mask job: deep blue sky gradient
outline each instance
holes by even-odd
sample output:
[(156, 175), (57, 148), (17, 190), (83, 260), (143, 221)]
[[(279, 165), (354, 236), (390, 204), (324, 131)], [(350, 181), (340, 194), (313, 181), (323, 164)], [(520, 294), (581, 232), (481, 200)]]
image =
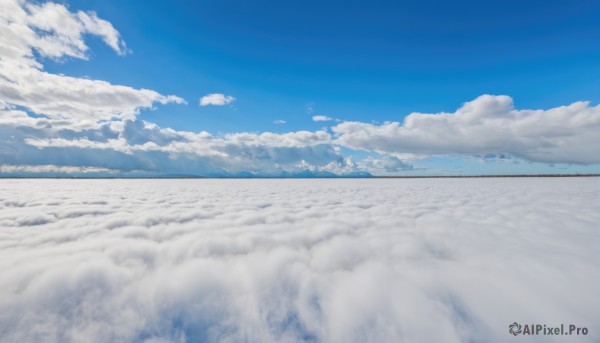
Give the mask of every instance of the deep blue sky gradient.
[[(176, 94), (188, 100), (189, 106), (171, 105), (143, 113), (142, 118), (166, 127), (195, 131), (206, 130), (212, 132), (315, 130), (324, 124), (312, 122), (311, 115), (325, 115), (346, 120), (377, 121), (400, 120), (412, 111), (432, 113), (455, 110), (464, 102), (486, 93), (512, 95), (517, 108), (548, 108), (585, 100), (600, 103), (600, 1), (245, 1), (239, 0), (159, 1), (69, 0), (70, 9), (94, 10), (119, 30), (133, 53), (124, 57), (118, 56), (96, 38), (91, 39), (91, 61), (70, 60), (66, 63), (46, 62), (46, 70), (77, 76), (85, 75), (114, 83), (156, 90), (164, 94)], [(198, 107), (198, 98), (209, 93), (224, 93), (238, 98), (233, 107)], [(287, 120), (285, 125), (272, 124), (275, 119)]]

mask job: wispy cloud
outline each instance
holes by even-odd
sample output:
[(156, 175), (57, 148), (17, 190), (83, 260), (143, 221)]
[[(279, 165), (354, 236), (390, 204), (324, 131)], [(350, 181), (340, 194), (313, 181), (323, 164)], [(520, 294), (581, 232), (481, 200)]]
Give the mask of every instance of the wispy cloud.
[(285, 124), (286, 122), (285, 120), (277, 119), (279, 120), (274, 120), (273, 123), (276, 124)]
[(312, 102), (305, 104), (305, 109), (307, 114), (312, 114), (314, 112), (314, 108), (315, 104)]
[(334, 119), (328, 116), (322, 115), (317, 115), (312, 117), (312, 120), (317, 122), (320, 121), (330, 121), (334, 120)]

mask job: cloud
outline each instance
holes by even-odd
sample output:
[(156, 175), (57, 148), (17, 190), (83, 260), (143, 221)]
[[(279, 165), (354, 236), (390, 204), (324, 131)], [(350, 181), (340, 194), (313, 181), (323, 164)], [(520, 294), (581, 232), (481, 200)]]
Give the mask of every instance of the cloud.
[[(44, 117), (47, 123), (54, 123), (59, 126), (75, 128), (95, 127), (99, 122), (115, 119), (134, 119), (141, 109), (150, 108), (156, 103), (184, 103), (184, 100), (176, 96), (165, 96), (151, 90), (114, 85), (104, 81), (72, 77), (44, 72), (38, 56), (55, 59), (68, 58), (87, 59), (88, 48), (84, 40), (84, 35), (96, 35), (119, 54), (125, 54), (127, 49), (123, 40), (110, 23), (97, 17), (96, 13), (79, 11), (75, 13), (71, 12), (63, 5), (50, 2), (39, 4), (35, 2), (15, 0), (4, 0), (0, 14), (0, 100), (4, 103), (4, 107), (23, 109)], [(27, 121), (22, 114), (12, 112), (22, 117), (16, 122), (20, 125), (25, 125)]]
[(403, 171), (410, 170), (414, 170), (413, 166), (405, 162), (394, 156), (387, 156), (383, 158), (379, 159), (374, 158), (369, 156), (361, 161), (361, 167), (367, 171), (376, 175), (385, 175), (394, 174)]
[(301, 131), (278, 134), (269, 132), (259, 133), (233, 133), (215, 137), (207, 132), (188, 132), (161, 128), (154, 124), (141, 121), (106, 122), (98, 127), (78, 131), (65, 129), (57, 130), (43, 126), (35, 127), (18, 127), (0, 124), (0, 153), (4, 164), (57, 165), (98, 167), (118, 170), (122, 173), (134, 172), (138, 175), (166, 175), (225, 176), (245, 175), (270, 176), (292, 175), (309, 171), (315, 174), (330, 173), (334, 165), (340, 165), (344, 174), (365, 172), (354, 166), (345, 165), (345, 157), (334, 147), (329, 144), (331, 137), (326, 131)]
[(396, 180), (186, 180), (1, 180), (0, 211), (0, 334), (5, 342), (334, 342), (500, 342), (509, 340), (508, 325), (514, 321), (555, 325), (565, 322), (590, 327), (586, 340), (597, 341), (600, 333), (592, 329), (600, 314), (597, 265), (600, 255), (596, 233), (600, 215), (597, 199), (600, 184), (592, 178), (556, 179), (540, 179)]
[[(0, 152), (6, 164), (77, 165), (86, 161), (87, 166), (162, 174), (215, 176), (238, 175), (278, 176), (308, 172), (318, 175), (325, 173), (352, 175), (367, 173), (375, 175), (391, 175), (414, 169), (410, 161), (428, 156), (454, 154), (469, 159), (494, 156), (502, 158), (500, 162), (513, 160), (512, 156), (531, 161), (581, 163), (596, 163), (598, 149), (593, 138), (597, 129), (598, 109), (583, 102), (544, 111), (516, 110), (484, 103), (497, 100), (506, 107), (507, 97), (484, 96), (466, 105), (454, 114), (410, 114), (403, 123), (387, 123), (380, 125), (356, 122), (347, 122), (333, 126), (334, 138), (325, 130), (279, 133), (265, 132), (259, 133), (239, 132), (215, 136), (206, 131), (194, 132), (178, 131), (147, 122), (127, 120), (106, 122), (89, 128), (63, 128), (45, 118), (34, 118), (8, 104), (0, 103)], [(373, 154), (347, 164), (349, 155), (339, 147), (364, 150)]]
[(285, 124), (286, 122), (285, 120), (277, 119), (279, 120), (274, 120), (273, 123), (276, 124)]
[(305, 109), (307, 114), (312, 114), (314, 112), (314, 108), (315, 104), (312, 102), (305, 104)]
[(344, 122), (332, 128), (336, 135), (335, 143), (352, 148), (389, 154), (401, 154), (406, 153), (430, 155), (459, 154), (465, 155), (510, 154), (532, 161), (555, 163), (570, 163), (587, 164), (600, 163), (600, 145), (596, 143), (600, 133), (600, 106), (592, 106), (587, 102), (576, 102), (570, 105), (544, 110), (515, 110), (512, 99), (507, 96), (483, 95), (472, 101), (466, 103), (454, 113), (443, 113), (433, 114), (413, 113), (406, 117), (403, 123), (391, 122), (380, 125), (357, 122)]
[(119, 33), (110, 23), (97, 17), (94, 12), (82, 12), (72, 13), (63, 5), (51, 2), (40, 4), (31, 1), (15, 0), (3, 0), (2, 6), (3, 10), (0, 14), (2, 21), (0, 25), (2, 45), (0, 45), (0, 53), (4, 59), (9, 59), (15, 61), (24, 59), (32, 66), (41, 66), (34, 59), (32, 48), (44, 57), (59, 58), (65, 56), (83, 59), (87, 59), (87, 52), (88, 48), (83, 39), (83, 35), (90, 34), (98, 36), (117, 53), (124, 55), (127, 51), (126, 46)]
[(222, 106), (234, 102), (236, 99), (232, 96), (216, 93), (213, 94), (209, 94), (202, 97), (199, 102), (201, 107), (202, 106), (207, 106), (211, 105), (216, 106)]
[(67, 166), (45, 165), (8, 165), (0, 164), (0, 173), (5, 174), (14, 174), (21, 173), (34, 174), (45, 173), (68, 174), (100, 174), (98, 173), (107, 174), (105, 173), (112, 174), (119, 172), (117, 170), (95, 167)]
[[(218, 150), (232, 145), (241, 146), (277, 147), (296, 148), (326, 144), (330, 142), (330, 135), (324, 131), (311, 132), (307, 131), (292, 132), (280, 134), (268, 132), (258, 133), (231, 133), (218, 138), (206, 132), (193, 133), (160, 128), (153, 124), (145, 122), (136, 122), (126, 121), (121, 132), (115, 132), (110, 129), (106, 132), (95, 132), (96, 140), (91, 140), (85, 136), (71, 139), (62, 138), (26, 138), (24, 143), (38, 148), (61, 147), (71, 147), (85, 149), (108, 149), (128, 153), (136, 151), (158, 151), (174, 153), (190, 153), (198, 156), (219, 155)], [(103, 133), (116, 138), (106, 137), (102, 138)]]
[(317, 122), (320, 121), (330, 121), (335, 120), (332, 118), (327, 116), (321, 115), (317, 115), (312, 117), (312, 120)]
[(296, 147), (309, 146), (329, 143), (331, 137), (327, 132), (323, 131), (309, 132), (311, 131), (298, 131), (296, 132), (292, 132), (280, 134), (265, 132), (259, 134), (249, 133), (238, 133), (225, 135), (225, 140), (229, 142), (238, 143), (242, 143), (250, 145), (261, 145), (281, 147)]

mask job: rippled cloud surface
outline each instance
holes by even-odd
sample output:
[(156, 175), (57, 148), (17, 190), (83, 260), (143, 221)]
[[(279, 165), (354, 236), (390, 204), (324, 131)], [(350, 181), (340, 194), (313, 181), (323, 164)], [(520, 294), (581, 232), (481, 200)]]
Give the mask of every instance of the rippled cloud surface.
[(503, 178), (497, 179), (295, 180), (0, 180), (0, 342), (503, 342), (511, 339), (507, 326), (513, 322), (555, 325), (572, 323), (590, 328), (587, 337), (527, 336), (527, 342), (599, 341), (600, 289), (600, 184), (597, 178)]

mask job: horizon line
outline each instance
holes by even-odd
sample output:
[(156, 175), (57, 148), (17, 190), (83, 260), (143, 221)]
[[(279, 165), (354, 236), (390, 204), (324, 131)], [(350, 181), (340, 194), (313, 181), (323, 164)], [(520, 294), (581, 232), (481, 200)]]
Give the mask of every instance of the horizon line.
[(487, 175), (433, 175), (411, 176), (319, 176), (309, 177), (303, 176), (294, 177), (278, 176), (113, 176), (115, 177), (107, 176), (4, 176), (0, 175), (0, 179), (404, 179), (427, 178), (522, 178), (567, 177), (600, 177), (600, 174), (491, 174)]

